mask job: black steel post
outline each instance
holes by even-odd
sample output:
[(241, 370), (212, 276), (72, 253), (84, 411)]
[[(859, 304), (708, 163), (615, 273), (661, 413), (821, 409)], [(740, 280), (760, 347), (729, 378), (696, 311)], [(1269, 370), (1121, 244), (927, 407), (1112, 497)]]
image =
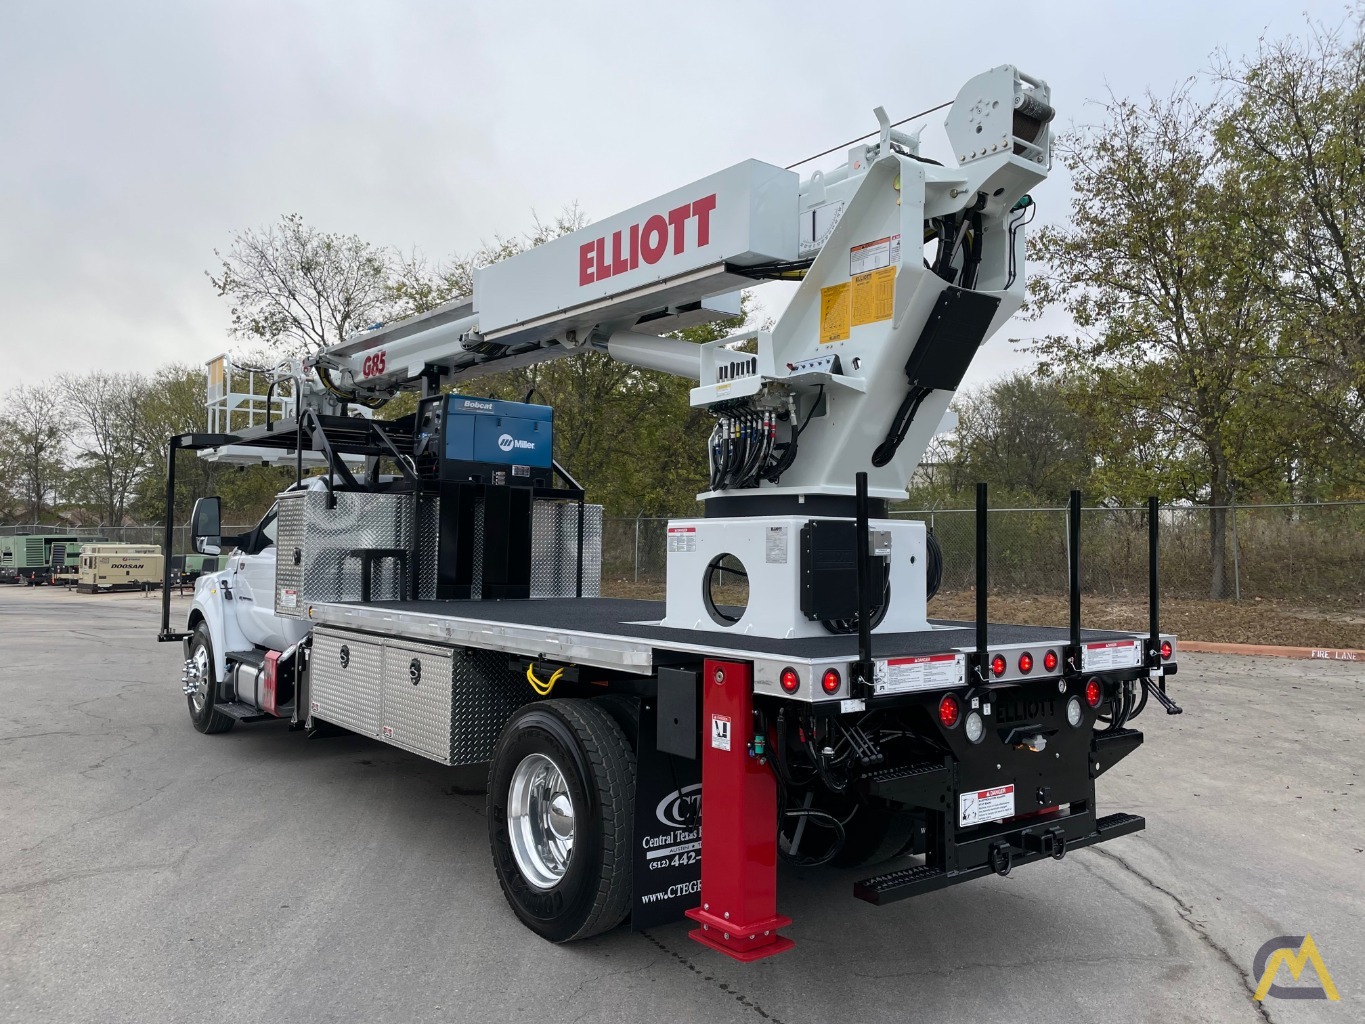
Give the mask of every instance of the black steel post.
[[(1081, 589), (1080, 560), (1080, 537), (1081, 491), (1073, 489), (1070, 494), (1068, 521), (1068, 565), (1070, 645), (1074, 656), (1079, 659), (1080, 639)], [(1078, 659), (1075, 667), (1079, 670), (1080, 664)]]
[(577, 546), (576, 587), (575, 596), (581, 599), (583, 586), (585, 513), (584, 495), (580, 489), (577, 505)]
[(169, 439), (168, 446), (165, 503), (165, 518), (163, 552), (163, 584), (161, 626), (157, 640), (166, 641), (178, 639), (178, 635), (172, 635), (170, 629), (170, 583), (174, 537), (173, 533), (174, 521), (175, 473), (176, 454), (180, 447), (181, 437), (177, 435)]
[[(871, 646), (871, 611), (868, 593), (871, 577), (869, 523), (868, 474), (860, 471), (855, 477), (855, 524), (857, 603), (859, 662), (856, 679), (860, 689), (871, 687), (873, 672)], [(854, 696), (862, 695), (855, 691)]]
[(984, 682), (989, 678), (988, 655), (988, 568), (987, 483), (978, 482), (976, 494), (976, 635), (976, 673), (979, 681)]
[(1158, 562), (1159, 518), (1158, 499), (1155, 495), (1148, 498), (1149, 532), (1149, 650), (1146, 662), (1149, 667), (1156, 667), (1161, 665), (1159, 614), (1159, 567)]

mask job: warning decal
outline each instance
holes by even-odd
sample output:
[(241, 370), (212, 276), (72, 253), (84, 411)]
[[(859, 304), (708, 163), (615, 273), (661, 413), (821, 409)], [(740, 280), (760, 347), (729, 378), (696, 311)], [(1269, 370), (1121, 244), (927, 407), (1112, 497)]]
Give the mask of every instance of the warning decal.
[(938, 655), (897, 658), (874, 664), (874, 692), (879, 694), (950, 688), (964, 684), (965, 658), (962, 653), (948, 653)]
[(696, 551), (696, 527), (668, 527), (667, 548), (668, 553), (691, 552)]
[(716, 749), (727, 751), (731, 750), (731, 718), (714, 713), (711, 717), (711, 746)]
[(1082, 672), (1088, 672), (1137, 666), (1140, 662), (1140, 649), (1136, 640), (1124, 640), (1120, 641), (1103, 641), (1086, 644), (1082, 652)]
[(820, 344), (848, 340), (850, 331), (850, 282), (845, 282), (840, 284), (821, 288)]
[(901, 236), (897, 234), (854, 246), (850, 250), (850, 276), (855, 276), (899, 263), (900, 259), (900, 246)]
[(1000, 820), (1014, 816), (1015, 809), (1014, 793), (1015, 788), (1013, 784), (959, 795), (959, 822), (962, 827)]
[(853, 327), (892, 319), (896, 268), (888, 266), (852, 278), (851, 322)]

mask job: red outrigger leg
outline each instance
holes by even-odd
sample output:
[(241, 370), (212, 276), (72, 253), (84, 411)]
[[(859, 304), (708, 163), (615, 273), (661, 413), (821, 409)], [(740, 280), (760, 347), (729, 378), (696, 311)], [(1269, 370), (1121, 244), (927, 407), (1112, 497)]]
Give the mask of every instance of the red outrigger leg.
[(701, 906), (685, 913), (701, 926), (688, 933), (696, 941), (745, 963), (792, 949), (795, 942), (776, 933), (792, 921), (776, 913), (777, 792), (772, 770), (748, 749), (754, 732), (752, 664), (707, 659), (704, 668), (703, 689), (701, 835)]

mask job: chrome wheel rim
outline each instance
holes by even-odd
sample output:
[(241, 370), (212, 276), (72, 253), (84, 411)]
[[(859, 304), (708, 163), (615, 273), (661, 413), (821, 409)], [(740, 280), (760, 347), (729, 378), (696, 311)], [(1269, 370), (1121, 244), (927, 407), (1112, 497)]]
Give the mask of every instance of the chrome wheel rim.
[(514, 771), (510, 782), (507, 816), (512, 852), (523, 877), (537, 889), (549, 890), (562, 880), (568, 868), (574, 842), (574, 808), (564, 775), (556, 764), (545, 754), (533, 753), (523, 758)]
[(210, 674), (208, 653), (206, 648), (201, 644), (196, 646), (191, 657), (186, 663), (186, 688), (195, 713), (202, 713), (208, 699)]

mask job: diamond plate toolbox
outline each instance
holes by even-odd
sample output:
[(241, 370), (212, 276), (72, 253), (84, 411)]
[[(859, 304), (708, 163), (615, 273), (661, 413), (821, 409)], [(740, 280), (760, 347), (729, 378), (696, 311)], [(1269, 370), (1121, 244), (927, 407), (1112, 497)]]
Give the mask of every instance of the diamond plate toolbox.
[(392, 639), (321, 626), (315, 632), (308, 679), (311, 715), (452, 766), (488, 762), (499, 734), (514, 711), (535, 696), (508, 665), (505, 654)]
[[(336, 491), (336, 507), (328, 510), (326, 490), (289, 491), (278, 497), (275, 612), (282, 617), (306, 618), (308, 603), (358, 601), (361, 597), (361, 562), (358, 552), (370, 548), (401, 549), (410, 563), (418, 560), (435, 562), (434, 544), (414, 551), (415, 514), (412, 494), (378, 494)], [(371, 600), (395, 600), (404, 598), (401, 561), (390, 556), (373, 562)], [(419, 580), (427, 575), (425, 564), (408, 566)]]

